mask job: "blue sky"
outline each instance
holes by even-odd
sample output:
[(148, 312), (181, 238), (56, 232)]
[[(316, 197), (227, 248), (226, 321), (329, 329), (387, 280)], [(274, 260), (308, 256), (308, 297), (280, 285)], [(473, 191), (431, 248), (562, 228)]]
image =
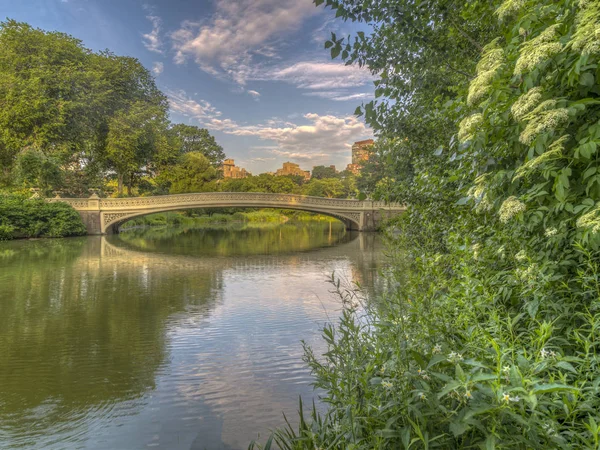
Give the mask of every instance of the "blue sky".
[(111, 49), (115, 54), (134, 56), (155, 73), (158, 86), (170, 97), (171, 120), (205, 127), (216, 137), (228, 156), (255, 174), (275, 170), (285, 161), (298, 162), (305, 170), (320, 164), (335, 164), (340, 169), (350, 162), (350, 146), (355, 141), (371, 137), (372, 133), (353, 113), (356, 107), (373, 96), (374, 88), (369, 71), (331, 60), (322, 45), (332, 31), (339, 35), (357, 30), (355, 25), (334, 20), (332, 11), (315, 7), (311, 0), (0, 0), (0, 16), (27, 22), (42, 29), (66, 32), (82, 40), (85, 46), (94, 50)]

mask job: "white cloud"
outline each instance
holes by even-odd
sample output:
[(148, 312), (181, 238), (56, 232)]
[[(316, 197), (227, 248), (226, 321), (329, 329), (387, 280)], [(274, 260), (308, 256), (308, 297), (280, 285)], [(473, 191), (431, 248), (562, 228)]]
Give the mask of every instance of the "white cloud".
[(310, 113), (303, 115), (310, 125), (299, 125), (287, 122), (279, 124), (273, 122), (254, 126), (241, 126), (223, 131), (229, 134), (240, 136), (254, 136), (266, 141), (272, 141), (277, 144), (277, 148), (270, 151), (279, 156), (284, 156), (292, 160), (321, 162), (329, 160), (338, 161), (342, 152), (350, 155), (349, 150), (352, 143), (358, 140), (372, 136), (372, 132), (367, 128), (363, 122), (353, 116), (341, 117)]
[(159, 76), (164, 70), (164, 64), (161, 62), (155, 62), (153, 63), (152, 72), (157, 76)]
[(171, 110), (184, 116), (195, 119), (202, 124), (204, 124), (212, 120), (216, 120), (222, 114), (208, 102), (202, 100), (198, 101), (189, 98), (185, 92), (181, 90), (176, 91), (166, 90), (166, 94), (168, 98)]
[(330, 62), (306, 61), (299, 62), (287, 67), (281, 68), (265, 75), (267, 79), (284, 81), (293, 84), (299, 88), (316, 90), (323, 89), (337, 89), (357, 87), (362, 86), (372, 81), (373, 77), (368, 69), (352, 65), (348, 66), (342, 63)]
[(336, 101), (352, 101), (372, 99), (375, 95), (372, 93), (360, 93), (350, 94), (344, 91), (319, 91), (315, 92), (308, 92), (303, 95), (310, 96), (314, 96), (328, 99)]
[(271, 144), (253, 147), (254, 150), (262, 150), (276, 156), (298, 161), (311, 162), (316, 164), (333, 163), (339, 163), (342, 158), (349, 159), (352, 142), (367, 138), (372, 137), (372, 131), (366, 127), (364, 123), (355, 116), (338, 117), (331, 115), (321, 115), (314, 113), (305, 114), (302, 119), (309, 124), (301, 124), (275, 119), (271, 119), (257, 125), (241, 125), (230, 119), (222, 117), (222, 113), (206, 101), (197, 101), (188, 97), (183, 91), (167, 91), (172, 111), (193, 119), (210, 130), (217, 130), (226, 134), (244, 137), (254, 137)]
[[(142, 35), (143, 39), (143, 43), (146, 48), (150, 51), (155, 52), (160, 54), (164, 54), (164, 45), (160, 36), (162, 21), (159, 16), (150, 15), (146, 17), (152, 24), (152, 32)], [(146, 5), (145, 9), (150, 9)]]
[(259, 100), (258, 99), (261, 95), (258, 91), (252, 90), (248, 90), (247, 93), (252, 96), (255, 100)]
[(252, 72), (252, 60), (254, 55), (258, 54), (264, 57), (274, 57), (276, 53), (272, 43), (284, 33), (299, 29), (303, 18), (318, 12), (311, 0), (216, 0), (216, 12), (208, 22), (197, 22), (187, 21), (182, 23), (181, 28), (171, 34), (176, 63), (183, 63), (189, 58), (195, 60), (202, 70), (215, 75), (227, 76), (243, 86)]

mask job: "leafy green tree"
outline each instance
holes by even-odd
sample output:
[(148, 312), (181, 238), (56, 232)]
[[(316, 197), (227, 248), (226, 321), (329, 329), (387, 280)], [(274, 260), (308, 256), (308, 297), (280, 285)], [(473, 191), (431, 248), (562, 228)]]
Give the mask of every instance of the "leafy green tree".
[(180, 153), (183, 154), (191, 152), (199, 152), (205, 155), (213, 166), (219, 166), (223, 161), (225, 157), (222, 146), (218, 145), (214, 137), (210, 134), (208, 130), (194, 126), (183, 124), (175, 124), (170, 129), (176, 134), (180, 141)]
[(93, 83), (94, 74), (87, 71), (86, 65), (89, 57), (89, 51), (83, 48), (80, 41), (65, 34), (56, 32), (48, 33), (19, 22), (10, 20), (0, 23), (0, 162), (6, 177), (13, 166), (16, 158), (21, 149), (32, 146), (64, 163), (74, 162), (73, 155), (82, 149), (90, 131), (89, 110), (89, 100), (86, 95)]
[(41, 188), (43, 195), (48, 195), (53, 191), (63, 186), (63, 174), (57, 162), (40, 151), (32, 148), (27, 148), (18, 155), (16, 162), (18, 178), (25, 187), (34, 188)]
[(324, 179), (317, 179), (311, 180), (303, 186), (303, 192), (305, 195), (330, 198), (338, 198), (345, 197), (347, 194), (345, 187), (341, 180), (337, 178), (326, 178)]
[(335, 168), (327, 166), (319, 165), (321, 166), (314, 166), (311, 175), (311, 179), (337, 178), (337, 173)]
[(159, 107), (153, 107), (144, 102), (136, 102), (128, 110), (117, 113), (110, 121), (107, 139), (106, 156), (109, 167), (114, 168), (118, 178), (118, 194), (123, 195), (124, 180), (127, 182), (128, 195), (132, 195), (132, 189), (137, 180), (150, 166), (154, 157), (158, 151), (159, 136), (166, 131), (166, 126), (164, 119), (165, 111)]
[(217, 169), (213, 166), (205, 155), (200, 152), (189, 152), (181, 156), (179, 164), (171, 168), (160, 176), (163, 177), (170, 182), (170, 188), (169, 192), (173, 194), (196, 192), (206, 192), (215, 191), (217, 187), (215, 182), (218, 177)]

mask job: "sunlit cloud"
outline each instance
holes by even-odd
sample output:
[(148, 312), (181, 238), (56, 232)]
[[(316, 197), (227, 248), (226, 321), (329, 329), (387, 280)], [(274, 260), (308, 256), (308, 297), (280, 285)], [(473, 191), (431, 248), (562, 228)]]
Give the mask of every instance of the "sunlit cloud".
[[(150, 33), (144, 34), (142, 35), (143, 41), (144, 46), (150, 51), (161, 54), (164, 54), (164, 45), (160, 36), (161, 30), (162, 21), (160, 17), (153, 15), (149, 15), (146, 17), (152, 24), (152, 29)], [(144, 9), (151, 9), (146, 4)]]
[(228, 77), (240, 85), (244, 85), (253, 72), (253, 58), (257, 55), (273, 59), (277, 54), (273, 42), (283, 34), (293, 32), (300, 27), (303, 19), (318, 12), (311, 0), (216, 0), (216, 13), (206, 22), (184, 21), (179, 29), (171, 33), (172, 45), (175, 52), (175, 62), (180, 64), (190, 59), (194, 60), (202, 70), (213, 75)]

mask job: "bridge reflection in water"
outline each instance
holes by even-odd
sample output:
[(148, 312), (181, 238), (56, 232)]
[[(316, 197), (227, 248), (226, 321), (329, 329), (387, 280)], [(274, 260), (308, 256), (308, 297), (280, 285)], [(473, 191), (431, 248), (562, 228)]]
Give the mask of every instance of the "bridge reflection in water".
[[(319, 329), (328, 316), (334, 320), (340, 305), (324, 281), (330, 273), (373, 287), (382, 260), (377, 234), (349, 234), (341, 227), (321, 230), (322, 240), (308, 237), (322, 248), (304, 248), (301, 229), (294, 240), (284, 234), (286, 227), (251, 234), (277, 253), (248, 255), (244, 247), (220, 246), (211, 255), (189, 245), (193, 239), (212, 249), (217, 236), (210, 231), (188, 231), (174, 241), (165, 236), (129, 232), (116, 236), (0, 243), (0, 403), (0, 448), (24, 447), (37, 448), (104, 448), (237, 449), (246, 448), (248, 439), (281, 423), (282, 411), (293, 417), (299, 395), (311, 400), (310, 375), (301, 362), (300, 338), (322, 350)], [(295, 246), (288, 249), (273, 247), (279, 233)]]

